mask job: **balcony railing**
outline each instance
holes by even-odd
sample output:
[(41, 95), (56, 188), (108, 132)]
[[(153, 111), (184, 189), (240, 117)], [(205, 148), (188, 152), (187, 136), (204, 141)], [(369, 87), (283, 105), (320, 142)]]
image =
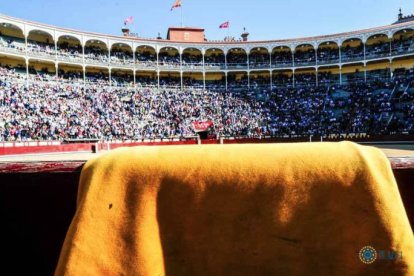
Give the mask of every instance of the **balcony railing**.
[[(28, 44), (27, 49), (27, 56), (36, 58), (36, 57), (62, 61), (81, 63), (84, 61), (87, 64), (99, 66), (110, 66), (126, 68), (130, 69), (134, 68), (143, 70), (148, 69), (154, 70), (158, 68), (162, 70), (178, 70), (182, 69), (186, 70), (207, 71), (230, 70), (265, 69), (280, 69), (292, 67), (302, 67), (320, 65), (334, 65), (340, 62), (344, 63), (360, 61), (369, 60), (414, 54), (414, 42), (402, 42), (392, 45), (391, 52), (389, 47), (375, 48), (367, 46), (365, 56), (363, 51), (359, 52), (351, 52), (342, 51), (341, 58), (334, 55), (333, 57), (327, 56), (324, 58), (319, 57), (317, 62), (310, 57), (296, 59), (295, 63), (287, 60), (276, 60), (272, 55), (272, 63), (265, 61), (259, 61), (255, 62), (250, 59), (250, 64), (243, 62), (230, 62), (226, 65), (225, 63), (210, 63), (206, 62), (203, 67), (203, 63), (185, 63), (185, 61), (181, 64), (175, 61), (168, 62), (168, 61), (161, 62), (157, 65), (157, 61), (135, 61), (131, 58), (124, 59), (113, 56), (87, 54), (83, 57), (82, 53), (76, 54), (65, 51), (56, 51), (49, 46), (44, 46), (36, 44)], [(0, 51), (16, 54), (26, 54), (25, 44), (20, 41), (14, 41), (10, 44), (0, 37)]]
[(316, 60), (310, 60), (304, 59), (306, 60), (299, 59), (297, 61), (296, 59), (294, 64), (296, 67), (301, 66), (311, 66), (316, 65)]
[(205, 63), (205, 67), (204, 65), (205, 71), (210, 71), (225, 70), (226, 67), (224, 63)]
[(227, 65), (227, 69), (247, 69), (248, 67), (247, 63), (228, 63)]
[(269, 68), (270, 64), (270, 62), (250, 62), (250, 66), (249, 64), (250, 69), (258, 69)]
[(341, 59), (343, 63), (344, 62), (348, 62), (359, 61), (363, 61), (364, 57), (364, 53), (362, 52), (360, 53), (354, 54), (350, 54), (342, 55)]

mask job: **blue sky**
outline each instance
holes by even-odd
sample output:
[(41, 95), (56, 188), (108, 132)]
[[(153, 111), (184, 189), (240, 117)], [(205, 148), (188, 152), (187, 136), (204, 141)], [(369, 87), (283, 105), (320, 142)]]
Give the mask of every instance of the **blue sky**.
[[(333, 0), (249, 0), (182, 0), (183, 6), (184, 26), (201, 27), (206, 29), (206, 37), (210, 40), (222, 39), (228, 32), (217, 27), (228, 19), (231, 24), (230, 35), (239, 37), (244, 27), (249, 31), (251, 40), (261, 40), (291, 38), (329, 34), (385, 25), (395, 22), (400, 6), (405, 14), (414, 14), (414, 0), (347, 0), (343, 1)], [(159, 31), (164, 38), (169, 26), (180, 26), (181, 14), (180, 10), (170, 11), (174, 0), (26, 0), (0, 0), (0, 13), (12, 16), (54, 25), (88, 31), (119, 35), (123, 20), (130, 15), (134, 17), (134, 23), (131, 27), (131, 31), (142, 37), (155, 38)]]

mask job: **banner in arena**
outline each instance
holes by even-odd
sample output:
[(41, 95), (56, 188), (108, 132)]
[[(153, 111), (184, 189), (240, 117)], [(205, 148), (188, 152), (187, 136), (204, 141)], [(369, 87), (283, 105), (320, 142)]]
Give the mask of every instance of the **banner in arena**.
[(207, 131), (210, 127), (214, 126), (214, 123), (211, 121), (204, 122), (200, 122), (196, 121), (197, 122), (193, 122), (193, 126), (196, 132), (203, 132)]

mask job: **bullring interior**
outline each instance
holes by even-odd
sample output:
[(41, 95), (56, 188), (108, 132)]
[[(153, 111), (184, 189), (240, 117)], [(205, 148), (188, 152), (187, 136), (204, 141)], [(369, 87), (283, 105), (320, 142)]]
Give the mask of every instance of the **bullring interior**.
[[(326, 120), (331, 122), (332, 126), (319, 133), (290, 133), (282, 127), (257, 134), (223, 133), (222, 137), (212, 140), (201, 140), (195, 136), (183, 137), (127, 137), (127, 144), (116, 142), (85, 141), (79, 147), (80, 154), (88, 153), (88, 157), (69, 157), (64, 160), (43, 159), (29, 162), (17, 162), (18, 158), (0, 159), (1, 216), (7, 223), (3, 234), (13, 237), (4, 244), (9, 254), (7, 267), (14, 266), (16, 272), (25, 270), (15, 260), (24, 258), (27, 265), (43, 275), (52, 274), (56, 266), (63, 240), (76, 208), (76, 193), (81, 168), (92, 152), (104, 151), (122, 146), (164, 144), (193, 144), (202, 143), (215, 144), (279, 142), (324, 141), (338, 141), (346, 139), (396, 150), (407, 150), (400, 154), (389, 154), (398, 184), (411, 224), (414, 230), (414, 159), (412, 155), (414, 131), (414, 18), (399, 17), (398, 21), (391, 25), (370, 29), (316, 37), (266, 41), (233, 41), (201, 42), (173, 41), (166, 39), (143, 39), (125, 36), (111, 36), (61, 28), (21, 19), (0, 15), (0, 65), (4, 72), (0, 76), (19, 84), (42, 83), (76, 84), (84, 88), (100, 85), (119, 91), (145, 88), (158, 89), (198, 89), (223, 93), (227, 91), (262, 102), (272, 99), (272, 92), (284, 91), (293, 97), (297, 91), (318, 91), (329, 96), (330, 101), (322, 105), (330, 114)], [(355, 112), (358, 107), (344, 104), (353, 97), (353, 88), (365, 84), (375, 84), (368, 90), (371, 97), (377, 100), (378, 109), (374, 111), (378, 120), (376, 126), (368, 125), (343, 124), (350, 119), (343, 114)], [(72, 151), (70, 137), (64, 137), (67, 141), (24, 142), (43, 153), (42, 146), (49, 152), (55, 146), (59, 152)], [(13, 150), (18, 139), (0, 140), (1, 155), (14, 155), (20, 149)], [(20, 189), (27, 189), (27, 193), (23, 196)]]

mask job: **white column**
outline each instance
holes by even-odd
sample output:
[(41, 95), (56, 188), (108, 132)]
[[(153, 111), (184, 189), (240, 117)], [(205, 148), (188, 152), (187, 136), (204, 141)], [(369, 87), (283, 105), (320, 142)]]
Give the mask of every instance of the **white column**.
[(55, 60), (57, 60), (58, 54), (57, 43), (56, 36), (56, 34), (54, 39), (55, 41), (54, 40), (55, 47)]
[(250, 91), (250, 70), (247, 71), (248, 83), (248, 88)]
[(272, 92), (273, 88), (273, 78), (272, 80), (273, 74), (273, 72), (274, 71), (270, 70), (270, 88)]
[(25, 52), (26, 68), (26, 85), (28, 85), (29, 77), (29, 67), (28, 50), (28, 34), (26, 30), (26, 25), (24, 25), (25, 37)]
[[(158, 90), (160, 87), (160, 72), (158, 68), (157, 70), (157, 82)], [(158, 60), (158, 56), (157, 54), (157, 58)]]
[[(132, 48), (133, 58), (133, 84), (135, 88), (136, 84), (136, 59), (135, 54), (136, 56), (135, 50), (136, 49)], [(135, 45), (131, 46), (134, 47), (134, 46)]]
[(247, 60), (247, 70), (250, 70), (250, 64), (249, 59), (250, 61), (249, 55), (251, 55), (247, 53), (247, 52), (246, 50)]
[(368, 81), (367, 80), (367, 70), (366, 63), (364, 63), (364, 82)]
[(390, 39), (390, 58), (392, 55), (392, 39)]
[(225, 75), (225, 82), (226, 92), (228, 89), (228, 77), (227, 79), (228, 75), (227, 77), (228, 73), (226, 70)]
[(183, 72), (184, 71), (180, 70), (180, 81), (181, 87), (180, 85), (182, 91), (184, 89), (183, 82)]
[(342, 62), (342, 55), (341, 46), (339, 46), (339, 61), (340, 65)]
[(29, 77), (29, 61), (27, 57), (25, 58), (26, 62), (26, 85), (28, 85)]
[(364, 57), (364, 62), (366, 59), (366, 45), (363, 41), (363, 45)]
[(206, 81), (205, 72), (206, 74), (205, 69), (205, 53), (203, 49), (201, 53), (202, 55), (202, 60), (203, 76), (203, 90), (207, 89), (206, 88)]
[(269, 68), (272, 68), (272, 54), (270, 51), (269, 56)]
[(390, 80), (391, 80), (393, 75), (392, 70), (392, 59), (391, 58), (389, 59), (390, 63), (390, 69), (389, 67), (390, 75)]

